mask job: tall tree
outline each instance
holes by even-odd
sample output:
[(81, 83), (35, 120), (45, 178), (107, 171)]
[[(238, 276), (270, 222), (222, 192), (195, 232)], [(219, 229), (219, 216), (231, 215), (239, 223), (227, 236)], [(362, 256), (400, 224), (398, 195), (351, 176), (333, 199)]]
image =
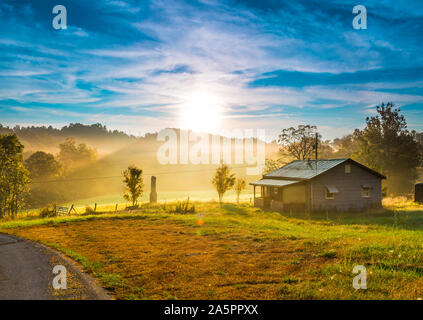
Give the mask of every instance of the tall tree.
[(312, 158), (313, 156), (315, 142), (315, 138), (317, 131), (317, 127), (309, 125), (299, 125), (298, 128), (290, 127), (292, 128), (283, 129), (278, 138), (278, 143), (280, 146), (280, 151), (283, 153), (287, 153), (299, 160), (304, 160)]
[(131, 202), (133, 207), (137, 204), (138, 200), (142, 195), (144, 186), (142, 173), (143, 171), (135, 166), (129, 166), (123, 173), (123, 177), (124, 177), (123, 181), (126, 187), (126, 192), (124, 195), (124, 199)]
[(236, 180), (234, 188), (237, 196), (237, 203), (239, 203), (239, 200), (241, 192), (246, 188), (246, 180), (240, 177), (239, 176)]
[(15, 134), (0, 136), (0, 217), (9, 216), (14, 218), (24, 204), (24, 198), (27, 191), (27, 187), (30, 180), (28, 170), (22, 165), (23, 157), (23, 146)]
[(74, 138), (67, 138), (64, 143), (60, 144), (59, 147), (60, 151), (58, 156), (60, 161), (62, 162), (66, 170), (73, 169), (85, 165), (90, 162), (95, 161), (97, 157), (97, 153), (96, 149), (91, 148), (86, 145), (82, 143), (77, 145)]
[(62, 165), (55, 159), (53, 155), (42, 151), (37, 151), (31, 155), (28, 159), (26, 159), (24, 163), (26, 168), (29, 170), (32, 179), (38, 179), (56, 177), (60, 175)]
[(356, 138), (353, 134), (349, 134), (339, 138), (335, 138), (332, 143), (333, 155), (333, 157), (340, 158), (349, 158), (354, 154), (358, 152), (358, 148), (359, 148), (357, 139)]
[(64, 190), (62, 184), (45, 184), (44, 180), (54, 180), (60, 178), (62, 171), (62, 166), (60, 162), (56, 160), (52, 154), (46, 153), (41, 151), (37, 151), (24, 161), (24, 165), (29, 171), (31, 179), (36, 181), (30, 186), (30, 191), (27, 195), (25, 205), (31, 207), (42, 207), (49, 203), (53, 203), (66, 200), (68, 196), (71, 197), (69, 190)]
[(366, 127), (362, 130), (356, 129), (354, 136), (357, 140), (359, 145), (359, 150), (355, 155), (357, 159), (372, 168), (385, 174), (387, 178), (386, 186), (389, 193), (393, 195), (399, 195), (409, 193), (417, 177), (417, 168), (421, 163), (422, 156), (419, 149), (419, 145), (415, 138), (415, 134), (407, 130), (407, 123), (405, 117), (401, 113), (400, 108), (396, 108), (392, 102), (386, 105), (382, 103), (382, 105), (376, 107), (377, 116), (366, 117)]
[(222, 163), (216, 170), (216, 172), (212, 180), (212, 184), (215, 186), (218, 193), (220, 206), (221, 205), (222, 205), (223, 196), (225, 192), (229, 190), (234, 186), (235, 182), (235, 175), (230, 172), (231, 171), (228, 165)]

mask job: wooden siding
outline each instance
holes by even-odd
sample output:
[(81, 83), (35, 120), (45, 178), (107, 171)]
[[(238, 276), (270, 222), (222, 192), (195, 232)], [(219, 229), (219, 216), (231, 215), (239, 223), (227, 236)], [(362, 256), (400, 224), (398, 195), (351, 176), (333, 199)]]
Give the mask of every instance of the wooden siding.
[[(339, 211), (360, 210), (370, 207), (381, 206), (382, 202), (382, 182), (380, 178), (351, 162), (346, 162), (315, 178), (310, 183), (312, 197), (311, 202), (313, 211), (318, 211), (335, 210)], [(326, 199), (326, 188), (327, 184), (336, 187), (339, 191), (333, 200)], [(367, 185), (372, 187), (369, 198), (362, 198), (362, 185)], [(351, 173), (345, 173), (345, 164), (351, 165)]]
[(305, 204), (306, 202), (306, 189), (305, 184), (297, 184), (299, 185), (288, 186), (283, 188), (283, 202), (286, 204)]

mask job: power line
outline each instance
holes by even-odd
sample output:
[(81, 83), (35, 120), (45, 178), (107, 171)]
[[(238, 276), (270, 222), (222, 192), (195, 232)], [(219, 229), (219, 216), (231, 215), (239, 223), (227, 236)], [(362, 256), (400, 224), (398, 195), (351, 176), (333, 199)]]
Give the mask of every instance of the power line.
[[(95, 177), (77, 178), (63, 179), (55, 180), (35, 181), (31, 181), (30, 184), (48, 183), (69, 182), (77, 181), (94, 180), (110, 179), (117, 178), (122, 178), (121, 174), (118, 176), (113, 176)], [(187, 173), (204, 172), (215, 171), (216, 169), (205, 169), (201, 170), (188, 170), (168, 172), (148, 173), (143, 173), (144, 175), (151, 176), (171, 174)], [(240, 169), (244, 168), (251, 167), (251, 165), (246, 165), (244, 166), (232, 167), (232, 169)]]

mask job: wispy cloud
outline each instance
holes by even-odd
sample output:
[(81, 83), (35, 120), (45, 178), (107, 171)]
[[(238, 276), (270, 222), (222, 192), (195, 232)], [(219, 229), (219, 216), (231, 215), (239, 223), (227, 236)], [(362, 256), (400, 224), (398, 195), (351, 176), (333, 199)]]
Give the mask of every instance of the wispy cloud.
[[(383, 101), (394, 101), (415, 118), (423, 121), (423, 59), (421, 41), (423, 6), (415, 0), (412, 6), (386, 0), (368, 6), (369, 17), (368, 30), (352, 30), (352, 9), (342, 1), (334, 0), (323, 4), (316, 1), (259, 1), (255, 2), (158, 0), (151, 1), (124, 0), (91, 2), (75, 0), (68, 7), (68, 30), (55, 31), (51, 26), (52, 13), (48, 1), (6, 1), (0, 4), (0, 106), (4, 120), (18, 122), (25, 109), (39, 108), (46, 122), (58, 117), (79, 121), (101, 121), (113, 128), (158, 128), (176, 124), (180, 109), (193, 92), (207, 92), (218, 100), (224, 117), (222, 125), (242, 127), (266, 127), (271, 132), (276, 132), (284, 125), (306, 122), (316, 124), (330, 137), (360, 125), (371, 108)], [(17, 103), (17, 108), (4, 110), (11, 101)], [(386, 17), (391, 17), (396, 23), (386, 24)]]

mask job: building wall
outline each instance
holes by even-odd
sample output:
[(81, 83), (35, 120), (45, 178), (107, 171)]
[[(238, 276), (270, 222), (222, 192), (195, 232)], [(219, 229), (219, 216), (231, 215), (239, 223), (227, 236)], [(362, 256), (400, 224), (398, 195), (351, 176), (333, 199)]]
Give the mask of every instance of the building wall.
[(287, 186), (282, 189), (283, 191), (283, 196), (282, 198), (284, 203), (289, 204), (305, 204), (306, 200), (306, 187), (304, 183), (300, 183), (302, 184), (296, 184), (291, 186)]
[(270, 205), (270, 209), (274, 211), (276, 211), (283, 212), (284, 210), (284, 203), (280, 201), (272, 200)]
[(255, 198), (254, 201), (254, 207), (260, 208), (263, 209), (264, 207), (264, 199), (262, 198)]
[[(335, 210), (339, 211), (358, 210), (362, 210), (369, 207), (382, 206), (382, 180), (378, 177), (372, 174), (358, 166), (352, 163), (346, 163), (351, 165), (351, 173), (345, 173), (345, 162), (331, 170), (312, 180), (310, 184), (311, 190), (311, 197), (312, 207), (314, 211), (318, 211)], [(330, 200), (326, 198), (326, 185), (332, 185), (338, 189), (339, 193), (335, 194), (335, 199)], [(362, 198), (362, 185), (368, 185), (372, 187), (369, 198)]]

